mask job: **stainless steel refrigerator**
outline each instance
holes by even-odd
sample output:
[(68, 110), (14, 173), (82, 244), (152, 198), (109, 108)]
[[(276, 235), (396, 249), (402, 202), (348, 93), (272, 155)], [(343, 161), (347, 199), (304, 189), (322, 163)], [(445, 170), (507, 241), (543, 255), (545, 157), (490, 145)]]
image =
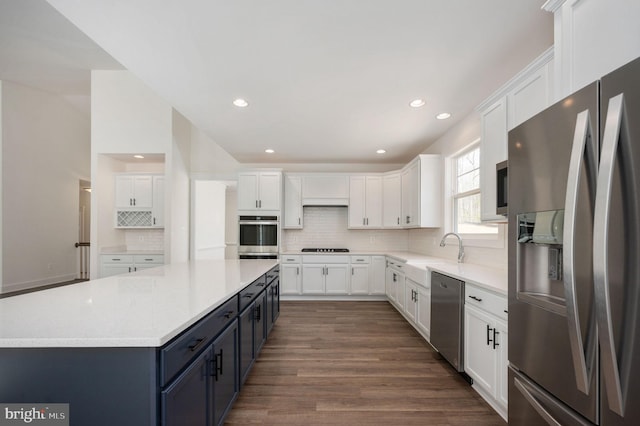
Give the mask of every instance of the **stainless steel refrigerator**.
[(640, 62), (639, 58), (564, 99), (509, 132), (508, 208), (509, 226), (509, 425), (640, 425), (640, 196)]

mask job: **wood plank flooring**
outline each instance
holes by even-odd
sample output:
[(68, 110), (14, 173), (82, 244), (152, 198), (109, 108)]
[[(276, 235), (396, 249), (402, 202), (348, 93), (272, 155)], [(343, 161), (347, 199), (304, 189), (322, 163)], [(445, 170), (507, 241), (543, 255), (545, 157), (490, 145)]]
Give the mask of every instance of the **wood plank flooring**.
[(388, 302), (313, 302), (283, 301), (279, 318), (226, 421), (228, 425), (266, 424), (273, 425), (505, 425), (504, 421), (419, 335)]

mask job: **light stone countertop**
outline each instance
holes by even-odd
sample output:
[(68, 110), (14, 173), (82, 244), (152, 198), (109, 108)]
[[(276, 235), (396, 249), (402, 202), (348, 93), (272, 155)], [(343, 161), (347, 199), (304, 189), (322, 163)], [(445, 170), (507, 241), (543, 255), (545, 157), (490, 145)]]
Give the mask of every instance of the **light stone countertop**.
[(276, 265), (277, 260), (203, 260), (167, 265), (141, 271), (0, 299), (0, 348), (17, 347), (160, 347), (205, 316)]
[[(507, 270), (488, 267), (481, 265), (466, 263), (461, 263), (448, 259), (425, 255), (408, 251), (363, 251), (355, 250), (348, 253), (303, 253), (306, 255), (323, 254), (321, 255), (378, 255), (390, 257), (419, 268), (423, 268), (439, 272), (497, 293), (506, 296), (508, 292)], [(281, 255), (299, 255), (304, 254), (299, 251), (284, 251)]]

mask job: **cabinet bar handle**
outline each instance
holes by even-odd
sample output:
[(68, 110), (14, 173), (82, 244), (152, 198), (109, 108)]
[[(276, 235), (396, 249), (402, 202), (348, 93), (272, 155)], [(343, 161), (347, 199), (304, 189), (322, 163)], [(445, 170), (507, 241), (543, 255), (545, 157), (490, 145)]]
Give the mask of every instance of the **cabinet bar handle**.
[(400, 217), (397, 217), (397, 225), (400, 225)]
[(490, 334), (493, 329), (487, 324), (487, 345), (490, 345), (492, 342), (490, 335)]
[(203, 338), (198, 338), (195, 343), (189, 346), (188, 347), (189, 350), (193, 352), (194, 351), (200, 346), (204, 343), (205, 339)]
[(220, 353), (215, 356), (219, 357), (218, 373), (221, 375), (223, 374), (223, 349), (220, 349)]
[(229, 319), (234, 312), (233, 310), (229, 310), (231, 311), (227, 311), (224, 315), (225, 318)]
[(299, 267), (296, 267), (296, 274), (299, 275)]
[(299, 216), (298, 221), (298, 225), (302, 224), (301, 223), (301, 219)]
[(482, 301), (482, 299), (475, 296), (470, 295), (469, 297), (472, 299), (477, 301), (480, 302)]
[(495, 348), (500, 345), (499, 344), (497, 341), (496, 336), (500, 334), (499, 331), (498, 333), (494, 327), (493, 332), (493, 349), (497, 349)]
[(243, 296), (245, 298), (249, 298), (253, 297), (254, 293), (248, 293)]

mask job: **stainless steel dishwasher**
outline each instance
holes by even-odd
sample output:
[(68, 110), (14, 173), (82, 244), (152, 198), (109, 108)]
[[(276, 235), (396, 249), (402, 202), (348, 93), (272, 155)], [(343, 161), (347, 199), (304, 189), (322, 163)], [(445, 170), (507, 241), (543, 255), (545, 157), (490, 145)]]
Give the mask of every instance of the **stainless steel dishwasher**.
[(463, 372), (463, 316), (464, 282), (436, 272), (431, 272), (431, 343), (450, 364), (459, 372)]

